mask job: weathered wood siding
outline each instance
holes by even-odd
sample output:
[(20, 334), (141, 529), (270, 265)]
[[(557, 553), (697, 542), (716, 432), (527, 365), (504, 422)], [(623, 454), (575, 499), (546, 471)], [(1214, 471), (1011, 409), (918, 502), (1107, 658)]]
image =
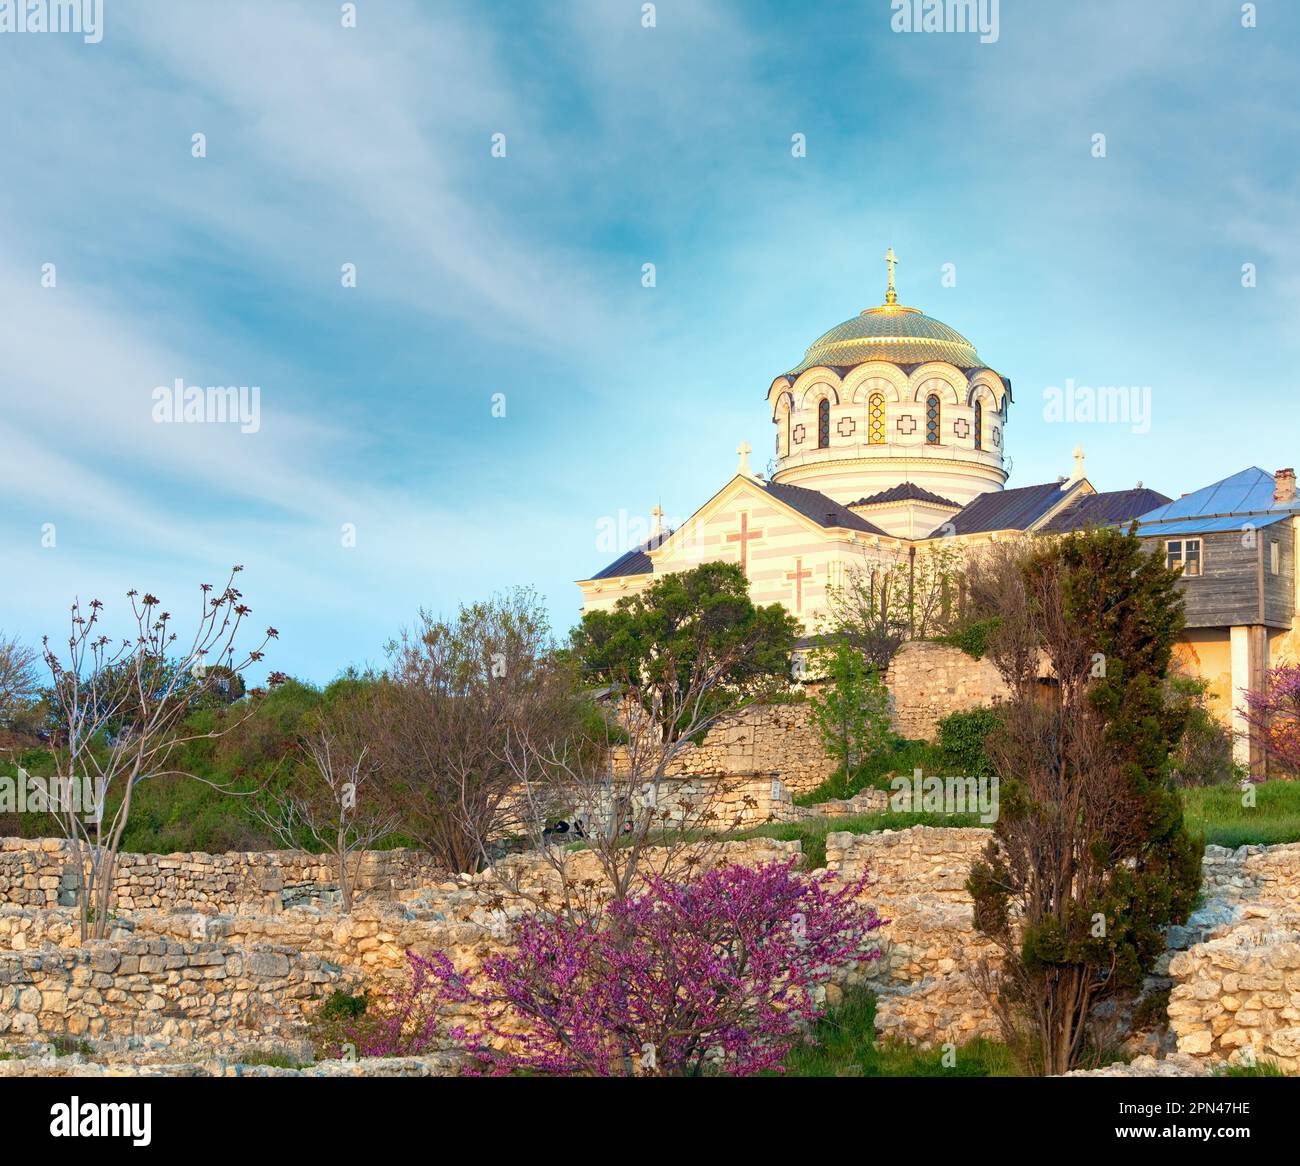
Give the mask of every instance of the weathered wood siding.
[[(1261, 531), (1263, 544), (1264, 622), (1268, 626), (1290, 628), (1294, 620), (1296, 556), (1296, 531), (1293, 522), (1280, 522)], [(1280, 571), (1276, 576), (1271, 573), (1271, 543), (1276, 541), (1279, 545)]]
[[(1256, 532), (1253, 541), (1239, 531), (1209, 533), (1198, 536), (1202, 544), (1202, 574), (1197, 577), (1180, 579), (1178, 586), (1183, 594), (1189, 628), (1247, 626), (1265, 622), (1260, 570), (1261, 556), (1268, 539), (1267, 532)], [(1167, 538), (1160, 537), (1142, 540), (1158, 549), (1163, 560)]]

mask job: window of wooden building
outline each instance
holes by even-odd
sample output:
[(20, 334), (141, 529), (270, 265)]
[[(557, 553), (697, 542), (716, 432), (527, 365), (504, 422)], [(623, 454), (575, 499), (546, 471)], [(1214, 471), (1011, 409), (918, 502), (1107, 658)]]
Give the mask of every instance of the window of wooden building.
[(1194, 577), (1202, 575), (1202, 540), (1198, 539), (1170, 540), (1166, 541), (1166, 560), (1168, 568), (1180, 570), (1185, 576)]

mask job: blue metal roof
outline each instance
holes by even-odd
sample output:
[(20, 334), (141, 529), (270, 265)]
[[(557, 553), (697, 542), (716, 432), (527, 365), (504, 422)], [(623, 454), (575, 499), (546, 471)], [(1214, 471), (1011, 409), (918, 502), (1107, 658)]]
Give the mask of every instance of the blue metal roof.
[(1139, 527), (1138, 537), (1177, 537), (1181, 535), (1235, 531), (1244, 532), (1248, 529), (1261, 529), (1286, 520), (1293, 515), (1288, 512), (1280, 512), (1275, 514), (1233, 515), (1177, 520), (1156, 524), (1145, 524)]
[(1271, 511), (1286, 512), (1300, 508), (1300, 504), (1284, 506), (1273, 503), (1275, 477), (1258, 467), (1251, 467), (1184, 496), (1141, 516), (1140, 521), (1144, 524), (1169, 520)]

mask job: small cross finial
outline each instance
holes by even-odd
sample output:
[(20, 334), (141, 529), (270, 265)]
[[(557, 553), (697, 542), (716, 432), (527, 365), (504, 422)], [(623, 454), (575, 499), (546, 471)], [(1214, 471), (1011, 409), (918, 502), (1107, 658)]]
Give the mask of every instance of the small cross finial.
[(737, 470), (737, 473), (748, 477), (753, 475), (748, 461), (749, 455), (752, 451), (752, 447), (747, 442), (743, 442), (735, 449), (740, 458)]
[(661, 506), (657, 504), (651, 510), (653, 522), (652, 536), (657, 536), (661, 534), (663, 530), (663, 526), (662, 521), (664, 512)]
[(1075, 462), (1073, 480), (1080, 480), (1085, 476), (1084, 469), (1085, 454), (1081, 446), (1076, 446), (1073, 452), (1074, 464)]
[(898, 260), (890, 246), (884, 257), (888, 268), (888, 286), (885, 301), (887, 305), (897, 304), (894, 276), (894, 269)]

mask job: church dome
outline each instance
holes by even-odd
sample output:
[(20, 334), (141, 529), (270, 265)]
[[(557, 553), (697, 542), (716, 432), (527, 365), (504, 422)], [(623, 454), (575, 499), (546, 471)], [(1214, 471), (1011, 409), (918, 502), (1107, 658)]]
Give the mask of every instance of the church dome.
[(787, 375), (795, 376), (815, 366), (852, 367), (875, 359), (908, 366), (934, 361), (944, 362), (965, 370), (987, 367), (970, 342), (953, 328), (913, 308), (887, 303), (867, 310), (827, 331), (808, 348), (803, 361)]

